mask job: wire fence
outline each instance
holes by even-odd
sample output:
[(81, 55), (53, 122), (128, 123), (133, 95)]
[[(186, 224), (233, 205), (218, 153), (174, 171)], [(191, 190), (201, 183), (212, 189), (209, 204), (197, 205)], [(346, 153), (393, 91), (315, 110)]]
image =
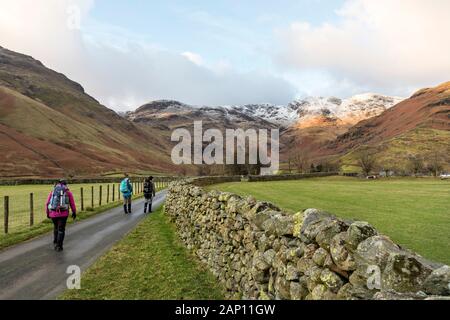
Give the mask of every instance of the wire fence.
[[(53, 189), (53, 185), (20, 185), (18, 186), (0, 186), (0, 220), (3, 226), (0, 234), (8, 234), (22, 231), (47, 220), (46, 209), (45, 207), (49, 194)], [(96, 210), (102, 207), (108, 206), (119, 205), (122, 200), (119, 183), (97, 183), (93, 184), (77, 184), (69, 185), (69, 189), (73, 194), (77, 208), (77, 214), (82, 214)], [(138, 197), (143, 195), (143, 180), (133, 182), (134, 197)], [(154, 181), (156, 191), (160, 191), (166, 188), (171, 180), (165, 179)]]

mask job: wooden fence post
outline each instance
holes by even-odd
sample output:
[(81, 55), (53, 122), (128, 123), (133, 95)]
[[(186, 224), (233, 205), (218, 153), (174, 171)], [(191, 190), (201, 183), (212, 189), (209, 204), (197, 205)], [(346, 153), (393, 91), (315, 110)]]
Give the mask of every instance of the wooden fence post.
[(4, 199), (4, 233), (6, 234), (8, 233), (9, 221), (9, 196), (5, 196)]
[(33, 193), (30, 193), (30, 226), (33, 226), (34, 224), (34, 197)]
[(112, 202), (115, 202), (115, 185), (113, 182), (112, 187)]
[(99, 207), (103, 206), (102, 205), (102, 185), (100, 185), (99, 188)]
[(110, 190), (110, 186), (108, 183), (107, 188), (107, 196), (106, 203), (109, 204)]
[(91, 207), (93, 210), (94, 206), (94, 186), (91, 186)]
[(118, 185), (118, 200), (119, 202), (121, 198), (120, 185)]
[(84, 191), (82, 186), (80, 190), (80, 195), (81, 211), (84, 211)]

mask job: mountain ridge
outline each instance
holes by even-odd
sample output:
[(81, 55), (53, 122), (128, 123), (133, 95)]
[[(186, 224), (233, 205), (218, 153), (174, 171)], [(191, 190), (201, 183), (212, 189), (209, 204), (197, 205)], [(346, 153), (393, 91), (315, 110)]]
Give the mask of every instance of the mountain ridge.
[(157, 112), (181, 113), (214, 111), (223, 113), (230, 112), (234, 115), (240, 113), (251, 118), (260, 118), (266, 121), (286, 128), (299, 122), (303, 122), (305, 117), (322, 117), (340, 119), (345, 123), (356, 123), (363, 119), (377, 115), (403, 100), (403, 98), (397, 97), (393, 97), (371, 93), (366, 93), (353, 96), (347, 99), (342, 99), (334, 97), (308, 97), (304, 99), (295, 100), (286, 105), (276, 105), (267, 103), (257, 104), (212, 106), (206, 106), (190, 105), (176, 100), (164, 99), (151, 101), (139, 107), (134, 111), (126, 112), (127, 118), (133, 120), (139, 119), (139, 115), (145, 112), (157, 116)]
[(64, 75), (48, 68), (38, 60), (0, 47), (0, 160), (3, 165), (0, 171), (1, 176), (53, 177), (70, 174), (81, 175), (104, 174), (117, 171), (168, 172), (174, 173), (187, 171), (174, 165), (170, 161), (171, 148), (175, 145), (171, 140), (171, 132), (178, 128), (192, 129), (194, 121), (202, 120), (204, 129), (281, 129), (281, 160), (288, 162), (292, 153), (303, 153), (312, 163), (329, 158), (334, 160), (345, 159), (355, 162), (352, 153), (367, 145), (385, 154), (386, 162), (396, 162), (410, 151), (419, 152), (410, 141), (426, 149), (438, 148), (450, 151), (450, 81), (433, 88), (420, 89), (407, 99), (370, 93), (356, 95), (347, 99), (332, 97), (311, 97), (296, 100), (284, 106), (268, 104), (249, 104), (241, 106), (194, 106), (173, 100), (156, 100), (140, 106), (134, 111), (119, 114), (101, 104), (94, 98), (85, 93), (84, 88)]
[(173, 170), (162, 139), (154, 136), (147, 130), (143, 130), (120, 116), (114, 111), (99, 104), (97, 100), (86, 94), (82, 86), (62, 74), (47, 68), (39, 61), (31, 57), (2, 48), (0, 48), (0, 133), (2, 142), (0, 156), (2, 164), (0, 175), (5, 177), (36, 176), (54, 177), (72, 174), (83, 175), (99, 174), (116, 171), (126, 171), (131, 169), (147, 171), (166, 171)]

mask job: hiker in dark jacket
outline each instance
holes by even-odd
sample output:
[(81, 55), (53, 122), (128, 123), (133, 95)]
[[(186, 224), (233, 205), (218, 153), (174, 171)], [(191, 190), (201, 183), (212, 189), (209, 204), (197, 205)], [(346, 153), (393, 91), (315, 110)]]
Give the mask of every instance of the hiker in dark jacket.
[(153, 177), (151, 176), (147, 178), (146, 178), (144, 182), (144, 194), (145, 200), (144, 209), (144, 213), (147, 213), (147, 208), (149, 213), (153, 212), (152, 211), (152, 200), (156, 193), (155, 186), (153, 182)]

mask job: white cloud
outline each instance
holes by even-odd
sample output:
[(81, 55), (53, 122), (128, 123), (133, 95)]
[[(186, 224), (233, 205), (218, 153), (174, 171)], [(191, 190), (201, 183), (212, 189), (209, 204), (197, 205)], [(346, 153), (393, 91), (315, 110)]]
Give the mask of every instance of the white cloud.
[(187, 51), (187, 52), (182, 53), (182, 57), (183, 56), (193, 63), (199, 66), (205, 65), (202, 57), (201, 56), (201, 55)]
[[(261, 102), (286, 103), (295, 96), (295, 88), (287, 81), (265, 73), (249, 72), (241, 73), (220, 61), (210, 67), (206, 66), (200, 55), (187, 51), (183, 54), (175, 53), (149, 41), (145, 35), (129, 34), (127, 30), (108, 25), (100, 25), (89, 16), (89, 11), (95, 4), (94, 0), (48, 0), (44, 1), (26, 0), (0, 0), (0, 45), (12, 50), (31, 55), (45, 63), (49, 67), (65, 74), (85, 87), (87, 92), (108, 106), (118, 110), (126, 110), (136, 107), (153, 99), (174, 99), (193, 104), (205, 105), (238, 104)], [(73, 9), (73, 4), (79, 8), (81, 29), (73, 28)]]
[(288, 29), (277, 31), (282, 43), (282, 49), (277, 61), (290, 68), (295, 67), (298, 72), (326, 72), (337, 85), (343, 81), (352, 83), (353, 88), (369, 88), (393, 94), (411, 94), (410, 90), (439, 83), (449, 80), (450, 72), (450, 20), (448, 16), (450, 9), (450, 1), (446, 0), (425, 1), (421, 0), (348, 0), (337, 13), (340, 18), (338, 23), (325, 23), (319, 26), (314, 26), (304, 21), (292, 23)]

